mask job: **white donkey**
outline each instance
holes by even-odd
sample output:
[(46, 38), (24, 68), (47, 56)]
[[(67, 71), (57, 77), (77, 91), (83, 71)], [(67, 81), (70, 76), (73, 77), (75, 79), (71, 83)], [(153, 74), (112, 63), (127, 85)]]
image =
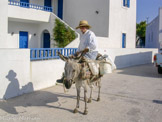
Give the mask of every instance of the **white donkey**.
[[(82, 86), (84, 89), (84, 95), (85, 107), (84, 114), (86, 115), (88, 113), (87, 100), (87, 94), (86, 96), (87, 91), (87, 87), (88, 85), (91, 89), (90, 94), (90, 98), (88, 99), (88, 103), (90, 103), (92, 98), (92, 87), (93, 89), (92, 84), (94, 84), (95, 83), (98, 87), (99, 88), (98, 92), (98, 96), (97, 101), (100, 101), (100, 93), (101, 83), (101, 79), (102, 75), (99, 75), (99, 74), (95, 77), (92, 76), (92, 72), (89, 76), (90, 77), (86, 77), (84, 76), (85, 74), (81, 71), (83, 71), (85, 67), (83, 67), (84, 62), (82, 65), (82, 63), (78, 63), (79, 61), (80, 60), (76, 60), (65, 57), (59, 53), (60, 58), (67, 63), (65, 63), (64, 74), (64, 82), (63, 82), (66, 88), (69, 89), (73, 83), (75, 83), (77, 92), (77, 102), (75, 110), (74, 108), (74, 113), (77, 113), (78, 112), (80, 96), (81, 88)], [(86, 69), (87, 71), (87, 68)]]

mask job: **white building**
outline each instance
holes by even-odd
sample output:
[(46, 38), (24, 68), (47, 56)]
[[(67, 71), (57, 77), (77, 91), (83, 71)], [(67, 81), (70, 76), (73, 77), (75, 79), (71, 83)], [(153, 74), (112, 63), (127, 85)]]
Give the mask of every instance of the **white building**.
[[(0, 0), (0, 62), (0, 99), (6, 99), (37, 90), (55, 85), (56, 79), (60, 78), (64, 69), (64, 62), (56, 59), (56, 51), (61, 50), (66, 57), (67, 52), (75, 52), (75, 49), (70, 49), (66, 48), (62, 49), (51, 48), (41, 49), (47, 47), (54, 47), (53, 43), (55, 42), (51, 40), (52, 36), (53, 38), (52, 31), (55, 25), (54, 23), (56, 18), (60, 17), (65, 22), (73, 28), (77, 27), (81, 19), (87, 20), (92, 27), (92, 29), (98, 37), (99, 45), (99, 52), (103, 54), (107, 54), (111, 57), (117, 68), (122, 68), (142, 64), (151, 63), (154, 55), (158, 51), (155, 49), (135, 49), (136, 17), (136, 0), (8, 0)], [(68, 47), (77, 47), (79, 43), (78, 38), (68, 45)], [(52, 58), (55, 57), (55, 60), (42, 60), (45, 59), (50, 59)], [(33, 59), (37, 59), (40, 61), (30, 61)], [(38, 48), (36, 49), (29, 49), (31, 48)], [(24, 49), (18, 49), (20, 48), (26, 48)]]
[[(59, 13), (56, 11), (60, 10), (61, 12), (61, 8), (63, 4), (61, 2), (62, 0), (51, 0), (8, 0), (10, 1), (5, 0), (1, 0), (0, 2), (0, 6), (1, 10), (0, 15), (4, 17), (0, 19), (1, 26), (2, 25), (4, 25), (0, 27), (1, 33), (0, 37), (4, 37), (0, 39), (0, 47), (3, 48), (40, 48), (47, 47), (45, 48), (53, 47), (53, 41), (50, 41), (52, 37), (52, 30), (54, 26), (54, 21), (57, 16), (53, 13)], [(61, 17), (61, 13), (57, 15)]]
[(160, 9), (159, 7), (159, 12), (158, 16), (147, 25), (146, 30), (146, 42), (145, 47), (148, 48), (159, 48), (160, 50), (160, 45), (162, 49), (162, 6)]
[(136, 0), (86, 0), (68, 0), (64, 1), (64, 5), (65, 3), (63, 19), (72, 27), (75, 28), (78, 24), (80, 20), (86, 19), (92, 27), (92, 29), (98, 37), (99, 45), (100, 48), (120, 48), (124, 47), (129, 48), (135, 48), (135, 44), (136, 26)]
[[(136, 0), (76, 0), (8, 0), (10, 1), (4, 0), (0, 0), (0, 16), (1, 14), (0, 22), (2, 26), (0, 26), (1, 33), (0, 36), (0, 48), (35, 48), (54, 47), (53, 41), (51, 41), (53, 31), (55, 17), (56, 19), (58, 15), (65, 22), (73, 28), (75, 28), (81, 19), (87, 20), (92, 27), (92, 31), (94, 31), (98, 37), (99, 43), (99, 48), (120, 48), (124, 47), (129, 48), (135, 48), (136, 19)], [(69, 47), (78, 47), (77, 43), (72, 43)]]

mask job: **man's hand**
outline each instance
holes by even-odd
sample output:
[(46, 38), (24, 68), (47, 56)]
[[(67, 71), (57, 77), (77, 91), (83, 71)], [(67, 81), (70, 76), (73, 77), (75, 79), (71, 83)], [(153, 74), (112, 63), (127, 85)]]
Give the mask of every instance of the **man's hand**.
[(89, 52), (89, 49), (87, 48), (86, 47), (83, 51), (83, 53), (85, 53)]
[(77, 57), (80, 53), (81, 52), (77, 52), (73, 55)]

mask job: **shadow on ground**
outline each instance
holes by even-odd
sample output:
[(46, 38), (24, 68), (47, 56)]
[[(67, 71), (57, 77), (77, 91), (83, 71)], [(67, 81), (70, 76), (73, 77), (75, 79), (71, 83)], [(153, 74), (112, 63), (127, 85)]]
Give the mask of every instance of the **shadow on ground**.
[(162, 101), (160, 100), (153, 100), (153, 103), (160, 104), (162, 104)]
[(60, 105), (56, 106), (48, 105), (48, 103), (51, 103), (58, 102), (59, 99), (57, 99), (61, 97), (64, 98), (76, 98), (75, 96), (71, 96), (60, 94), (55, 94), (50, 92), (44, 91), (35, 91), (37, 92), (30, 93), (17, 97), (3, 101), (0, 101), (0, 109), (2, 109), (7, 112), (11, 114), (18, 114), (18, 112), (17, 112), (15, 107), (21, 106), (23, 107), (38, 106), (42, 106), (52, 108), (61, 109), (71, 112), (72, 112), (74, 111), (66, 108), (63, 108), (59, 106)]

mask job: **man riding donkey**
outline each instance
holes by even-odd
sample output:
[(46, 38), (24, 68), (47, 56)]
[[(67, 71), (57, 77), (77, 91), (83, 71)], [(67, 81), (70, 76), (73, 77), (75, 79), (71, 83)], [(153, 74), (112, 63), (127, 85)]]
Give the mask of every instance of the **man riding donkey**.
[[(70, 88), (74, 82), (76, 87), (77, 93), (77, 103), (75, 108), (73, 112), (76, 113), (78, 112), (80, 96), (81, 87), (83, 87), (84, 91), (84, 97), (85, 107), (84, 114), (86, 115), (88, 112), (87, 102), (89, 103), (91, 102), (92, 98), (92, 91), (93, 85), (99, 86), (98, 87), (98, 96), (97, 101), (100, 101), (100, 95), (101, 81), (101, 77), (108, 72), (106, 71), (108, 70), (104, 70), (108, 68), (106, 64), (111, 64), (104, 59), (107, 58), (99, 54), (98, 53), (98, 46), (95, 34), (91, 31), (89, 30), (91, 27), (88, 23), (87, 21), (84, 20), (80, 21), (79, 25), (76, 29), (80, 28), (80, 29), (82, 33), (80, 40), (80, 43), (76, 53), (74, 55), (67, 57), (63, 56), (59, 51), (58, 54), (63, 61), (65, 61), (64, 74), (62, 79), (61, 80), (57, 80), (57, 82), (61, 83), (67, 88), (65, 89), (70, 89)], [(87, 97), (86, 95), (87, 91), (87, 86), (89, 86), (91, 88), (89, 100), (87, 101)]]
[[(89, 30), (91, 27), (86, 20), (82, 20), (82, 22), (81, 20), (78, 27), (75, 28), (77, 29), (81, 29), (79, 30), (83, 33), (82, 34), (80, 38), (80, 43), (76, 53), (73, 55), (69, 57), (75, 59), (80, 55), (82, 56), (81, 59), (82, 57), (81, 61), (83, 65), (84, 68), (85, 63), (82, 62), (86, 62), (88, 60), (96, 60), (97, 57), (102, 55), (98, 54), (98, 42), (94, 33), (95, 32), (93, 32), (90, 30)], [(63, 83), (63, 81), (64, 77), (60, 78), (62, 79), (57, 80), (57, 82), (62, 83)], [(91, 74), (94, 75), (94, 73)], [(65, 87), (68, 88), (68, 86)]]

